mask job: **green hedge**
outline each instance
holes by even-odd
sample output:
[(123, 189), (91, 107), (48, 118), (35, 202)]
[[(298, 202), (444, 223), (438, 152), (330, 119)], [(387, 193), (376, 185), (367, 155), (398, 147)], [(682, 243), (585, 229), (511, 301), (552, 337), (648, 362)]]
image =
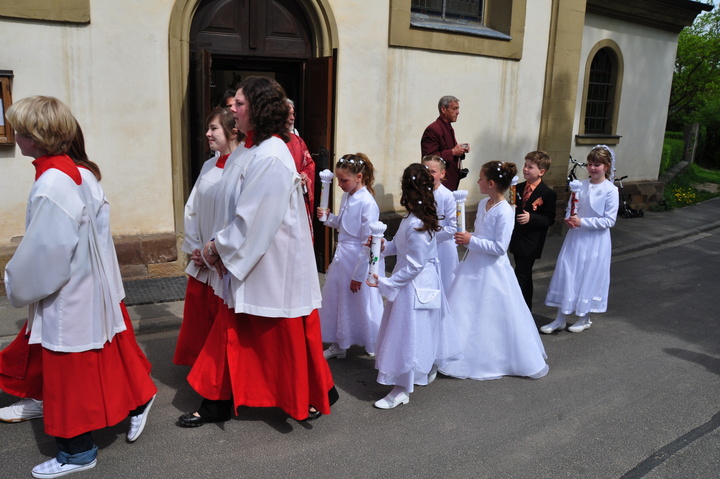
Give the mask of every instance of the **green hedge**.
[(671, 168), (680, 162), (683, 158), (685, 147), (685, 142), (681, 139), (668, 138), (666, 133), (666, 137), (664, 140), (659, 175), (663, 175), (665, 173)]
[(680, 140), (684, 139), (684, 136), (683, 132), (666, 131), (665, 134), (665, 138), (676, 139), (680, 139)]

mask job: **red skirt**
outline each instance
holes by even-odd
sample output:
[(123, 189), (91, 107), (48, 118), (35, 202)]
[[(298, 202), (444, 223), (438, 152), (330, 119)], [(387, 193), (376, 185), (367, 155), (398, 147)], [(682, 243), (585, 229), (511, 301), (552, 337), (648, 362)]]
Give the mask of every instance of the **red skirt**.
[(240, 405), (255, 407), (279, 407), (294, 419), (301, 420), (308, 418), (308, 407), (312, 405), (323, 414), (330, 414), (328, 393), (333, 386), (332, 376), (323, 352), (319, 315), (315, 310), (309, 316), (293, 318), (268, 318), (236, 313), (223, 305), (218, 314), (205, 344), (188, 376), (189, 385), (203, 397), (212, 400), (233, 400), (235, 412)]
[(179, 365), (193, 366), (211, 330), (214, 321), (223, 302), (209, 285), (189, 276), (187, 284), (182, 322), (178, 336), (173, 362)]
[(0, 389), (15, 396), (43, 400), (42, 381), (42, 346), (38, 344), (29, 345), (29, 336), (26, 331), (27, 321), (13, 342), (0, 352)]
[[(43, 361), (42, 346), (38, 344), (29, 344), (29, 334), (27, 334), (27, 320), (23, 327), (11, 344), (0, 352), (0, 390), (19, 397), (43, 400)], [(152, 366), (135, 340), (135, 336), (132, 324), (124, 302), (120, 303), (126, 327), (125, 335), (129, 338), (124, 341), (131, 343), (131, 347), (134, 353), (143, 364), (146, 371), (149, 375)]]
[(148, 402), (158, 391), (150, 376), (150, 363), (136, 342), (134, 332), (125, 305), (121, 304), (127, 330), (117, 334), (103, 348), (77, 353), (61, 353), (42, 348), (42, 372), (45, 432), (52, 436), (69, 438), (91, 431), (115, 425), (125, 419), (131, 411)]

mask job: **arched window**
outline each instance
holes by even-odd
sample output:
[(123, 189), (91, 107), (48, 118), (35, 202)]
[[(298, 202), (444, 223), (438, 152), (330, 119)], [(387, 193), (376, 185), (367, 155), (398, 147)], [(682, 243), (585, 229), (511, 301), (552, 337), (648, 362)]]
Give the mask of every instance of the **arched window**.
[(596, 45), (588, 59), (586, 69), (582, 111), (581, 116), (580, 132), (576, 139), (578, 143), (592, 143), (600, 139), (605, 143), (617, 143), (620, 138), (617, 134), (617, 122), (622, 82), (622, 61), (617, 44), (608, 39)]
[(585, 134), (612, 134), (612, 119), (614, 108), (614, 92), (616, 84), (616, 68), (613, 64), (611, 49), (603, 48), (596, 53), (592, 61), (588, 83), (588, 93), (586, 101), (585, 124)]

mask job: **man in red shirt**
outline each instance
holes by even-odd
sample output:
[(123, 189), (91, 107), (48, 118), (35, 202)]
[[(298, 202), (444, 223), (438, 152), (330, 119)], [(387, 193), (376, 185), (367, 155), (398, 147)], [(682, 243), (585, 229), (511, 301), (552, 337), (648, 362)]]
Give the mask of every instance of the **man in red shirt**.
[(470, 150), (469, 143), (458, 144), (455, 138), (454, 130), (451, 124), (456, 121), (459, 114), (459, 99), (449, 95), (441, 98), (438, 103), (439, 117), (425, 129), (421, 141), (421, 147), (422, 157), (433, 154), (440, 156), (446, 162), (446, 176), (443, 184), (449, 189), (453, 191), (458, 189), (459, 181), (467, 175), (467, 170), (462, 169), (462, 160)]

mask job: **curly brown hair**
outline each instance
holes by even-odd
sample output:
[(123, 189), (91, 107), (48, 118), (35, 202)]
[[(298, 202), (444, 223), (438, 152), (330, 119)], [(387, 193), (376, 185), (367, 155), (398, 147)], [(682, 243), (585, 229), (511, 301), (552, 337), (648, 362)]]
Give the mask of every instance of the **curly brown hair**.
[(373, 188), (374, 180), (374, 168), (369, 158), (364, 154), (359, 152), (355, 154), (347, 154), (340, 158), (336, 164), (334, 169), (344, 169), (354, 175), (358, 174), (362, 174), (362, 183), (373, 196), (375, 193)]
[(486, 179), (491, 180), (495, 183), (499, 191), (504, 192), (508, 189), (511, 184), (512, 180), (517, 174), (517, 168), (515, 163), (511, 163), (498, 161), (491, 161), (484, 164), (481, 169)]
[(432, 235), (441, 229), (439, 223), (433, 189), (434, 180), (432, 176), (425, 165), (418, 163), (414, 163), (405, 168), (401, 181), (401, 188), (402, 194), (400, 202), (408, 211), (417, 217), (422, 221), (423, 226), (415, 229), (418, 231), (427, 231)]
[(246, 100), (250, 121), (254, 126), (255, 135), (254, 140), (257, 145), (274, 135), (280, 136), (286, 144), (290, 140), (287, 125), (290, 109), (284, 89), (277, 81), (266, 77), (249, 76), (238, 85), (238, 90), (241, 90)]

